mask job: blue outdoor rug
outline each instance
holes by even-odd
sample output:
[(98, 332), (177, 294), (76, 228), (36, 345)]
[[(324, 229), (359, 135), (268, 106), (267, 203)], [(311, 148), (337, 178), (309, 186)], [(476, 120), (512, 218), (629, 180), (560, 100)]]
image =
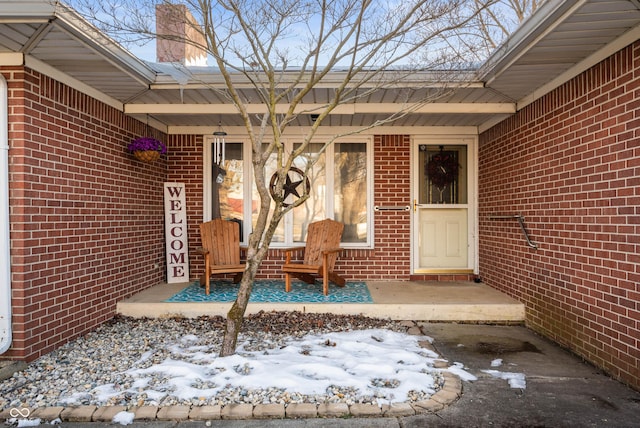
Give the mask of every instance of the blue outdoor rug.
[[(261, 303), (374, 303), (365, 282), (349, 282), (343, 287), (339, 287), (334, 284), (330, 283), (328, 296), (324, 296), (321, 282), (313, 285), (302, 282), (292, 282), (291, 292), (287, 293), (283, 281), (265, 280), (256, 280), (253, 286), (250, 302)], [(164, 302), (234, 302), (237, 296), (238, 284), (234, 284), (229, 281), (211, 281), (210, 296), (205, 295), (204, 287), (200, 287), (199, 282), (196, 281)]]

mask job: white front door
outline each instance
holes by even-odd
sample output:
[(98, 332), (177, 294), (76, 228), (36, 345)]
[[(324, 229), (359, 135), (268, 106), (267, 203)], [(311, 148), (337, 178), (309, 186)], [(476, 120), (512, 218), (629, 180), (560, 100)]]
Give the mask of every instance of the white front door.
[(437, 139), (419, 142), (414, 149), (414, 168), (413, 269), (413, 273), (471, 273), (475, 271), (475, 165), (475, 139), (464, 139)]

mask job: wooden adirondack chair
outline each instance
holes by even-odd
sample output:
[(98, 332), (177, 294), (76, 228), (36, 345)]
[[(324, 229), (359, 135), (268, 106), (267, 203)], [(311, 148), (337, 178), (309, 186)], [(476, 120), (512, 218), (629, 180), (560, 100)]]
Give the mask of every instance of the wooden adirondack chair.
[[(323, 278), (323, 289), (324, 295), (328, 295), (328, 282), (332, 281), (339, 286), (344, 286), (347, 281), (333, 271), (338, 253), (343, 249), (339, 247), (344, 227), (344, 224), (330, 219), (327, 219), (312, 223), (308, 227), (306, 246), (285, 249), (286, 259), (283, 268), (285, 275), (285, 289), (288, 293), (291, 288), (291, 275), (310, 284), (315, 283), (315, 275)], [(291, 255), (297, 251), (304, 251), (304, 259), (302, 263), (292, 262)]]
[(197, 252), (205, 257), (205, 270), (200, 280), (200, 284), (205, 286), (205, 291), (208, 296), (210, 293), (210, 279), (211, 275), (234, 273), (236, 274), (233, 279), (233, 283), (239, 283), (245, 268), (245, 264), (241, 262), (240, 256), (239, 223), (220, 219), (215, 219), (210, 221), (200, 224), (200, 230), (202, 246)]

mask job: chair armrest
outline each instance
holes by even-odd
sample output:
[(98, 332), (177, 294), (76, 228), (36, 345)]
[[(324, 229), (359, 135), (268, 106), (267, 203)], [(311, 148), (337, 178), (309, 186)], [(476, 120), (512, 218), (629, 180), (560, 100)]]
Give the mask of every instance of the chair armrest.
[(288, 253), (300, 251), (304, 251), (306, 248), (305, 246), (301, 246), (299, 247), (280, 248), (278, 250), (283, 252)]
[(323, 251), (323, 254), (327, 254), (340, 252), (344, 250), (345, 249), (341, 248), (337, 247), (337, 248), (328, 249)]
[(304, 252), (306, 248), (305, 246), (301, 246), (299, 247), (295, 247), (283, 248), (279, 250), (285, 252), (286, 257), (285, 258), (285, 264), (290, 264), (291, 260), (292, 253), (299, 252)]

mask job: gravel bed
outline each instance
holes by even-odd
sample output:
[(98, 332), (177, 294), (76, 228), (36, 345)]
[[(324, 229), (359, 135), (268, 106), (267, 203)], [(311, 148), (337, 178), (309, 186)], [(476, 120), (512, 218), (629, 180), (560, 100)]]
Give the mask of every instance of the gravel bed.
[[(376, 397), (358, 395), (358, 391), (336, 385), (319, 396), (308, 396), (287, 392), (276, 387), (249, 391), (237, 388), (225, 388), (213, 398), (205, 400), (194, 398), (186, 402), (167, 394), (159, 402), (141, 392), (137, 394), (131, 392), (132, 380), (127, 370), (133, 367), (143, 369), (162, 362), (169, 358), (181, 358), (172, 353), (171, 345), (190, 335), (197, 336), (198, 345), (215, 357), (221, 344), (225, 320), (221, 317), (138, 319), (118, 316), (87, 335), (71, 342), (29, 364), (27, 369), (16, 373), (10, 378), (0, 383), (0, 408), (68, 406), (73, 396), (72, 404), (93, 405), (118, 405), (131, 406), (152, 405), (165, 406), (183, 404), (198, 405), (224, 405), (232, 403), (348, 403), (376, 403)], [(285, 346), (287, 342), (307, 335), (377, 328), (406, 333), (406, 327), (399, 322), (358, 316), (344, 316), (329, 314), (305, 314), (298, 312), (262, 312), (246, 317), (238, 342), (247, 351), (266, 351)], [(110, 383), (124, 391), (106, 402), (99, 402), (96, 387)], [(166, 379), (160, 374), (145, 387), (157, 386), (160, 391)], [(415, 392), (409, 398), (416, 401), (428, 398), (425, 392)], [(205, 389), (210, 385), (196, 383), (193, 387)], [(438, 389), (442, 384), (442, 378), (436, 378)]]

